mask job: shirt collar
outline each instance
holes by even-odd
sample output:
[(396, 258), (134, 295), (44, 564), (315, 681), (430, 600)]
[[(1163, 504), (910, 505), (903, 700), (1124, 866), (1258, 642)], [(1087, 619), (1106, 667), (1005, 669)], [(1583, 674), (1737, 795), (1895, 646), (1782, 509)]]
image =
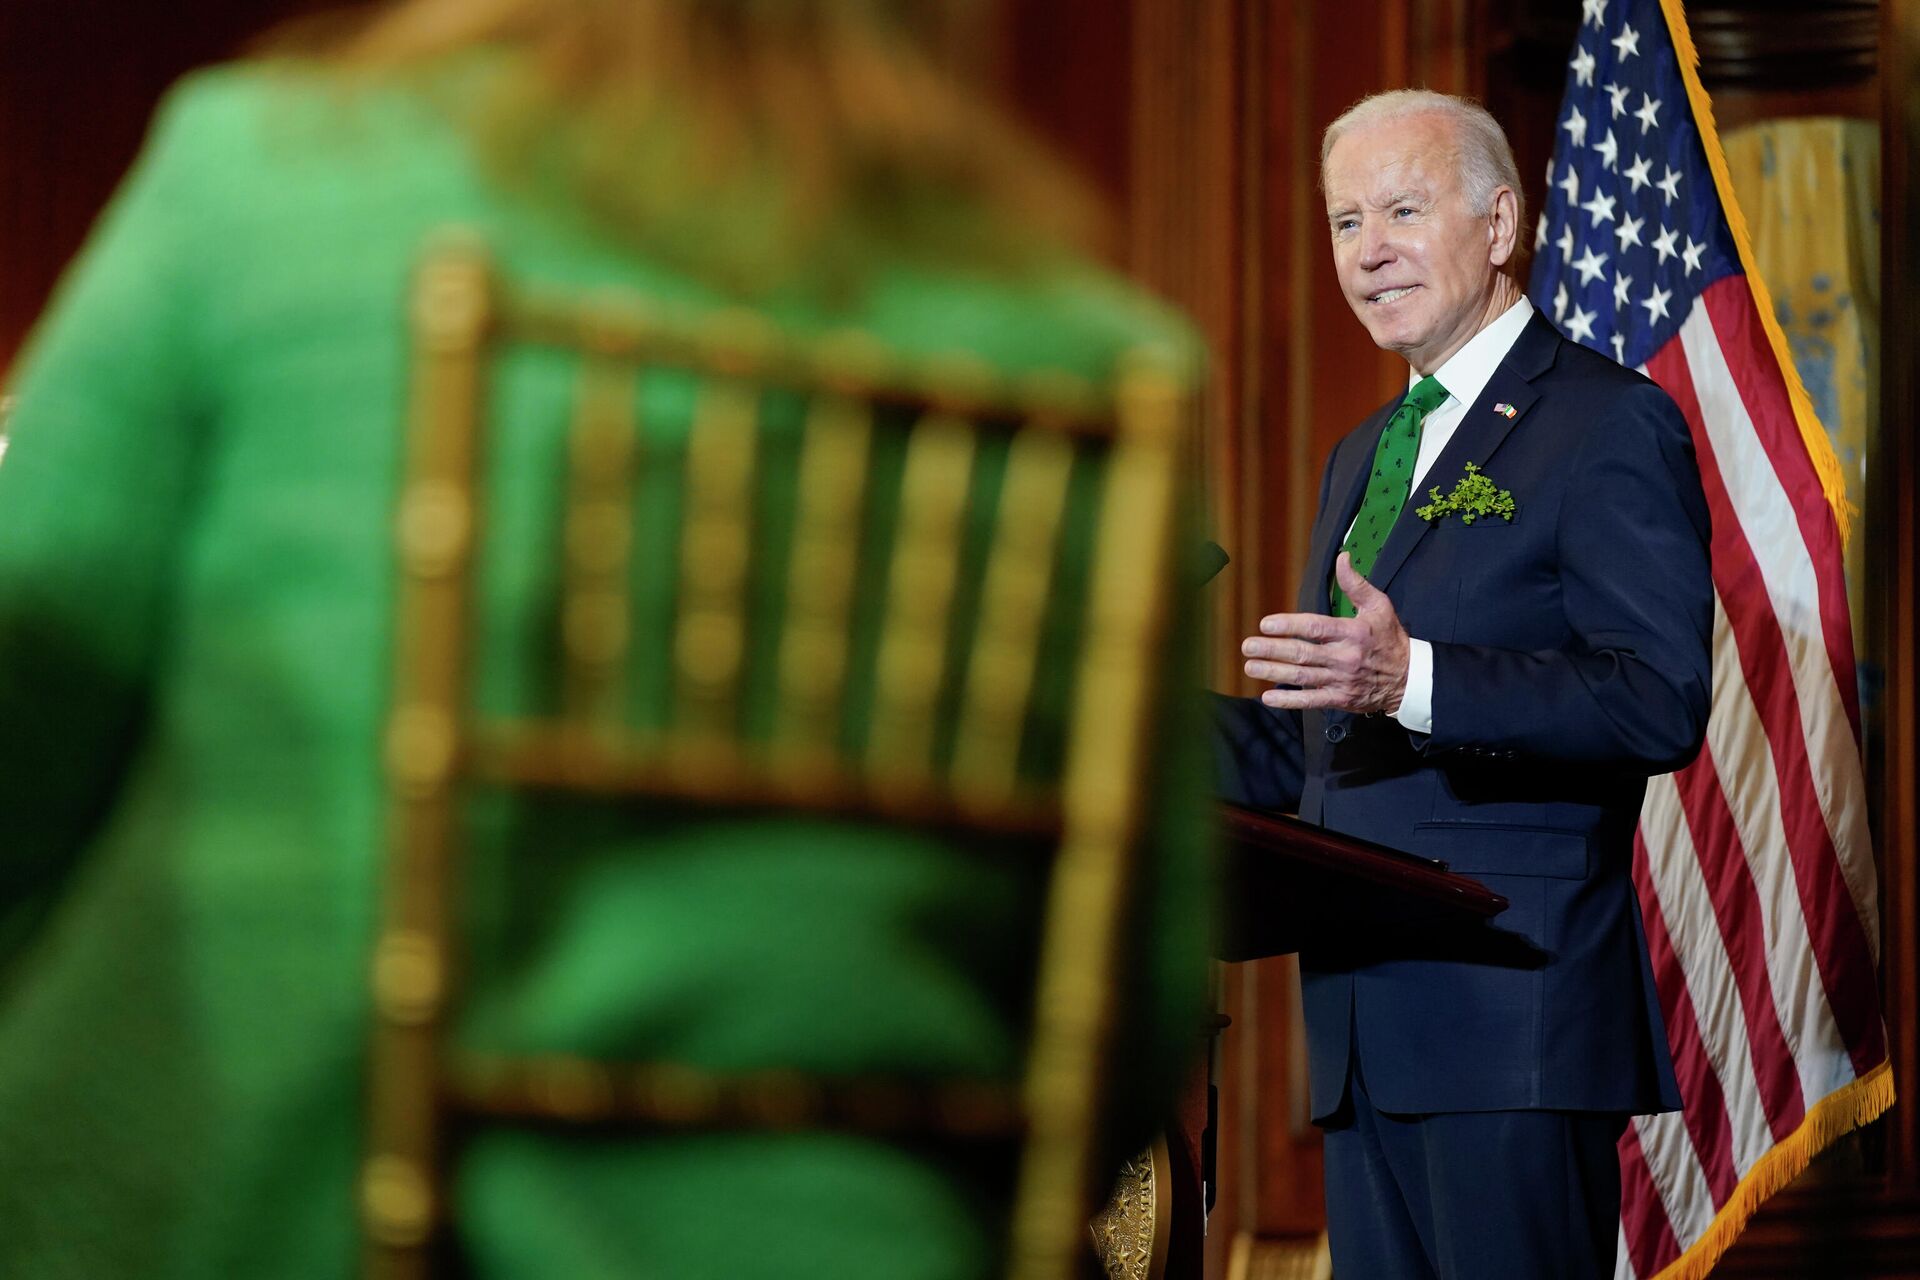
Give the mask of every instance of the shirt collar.
[[(1457, 401), (1464, 407), (1474, 403), (1533, 315), (1535, 309), (1524, 294), (1514, 304), (1477, 333), (1433, 374), (1449, 392), (1449, 402)], [(1420, 379), (1410, 370), (1409, 388)]]

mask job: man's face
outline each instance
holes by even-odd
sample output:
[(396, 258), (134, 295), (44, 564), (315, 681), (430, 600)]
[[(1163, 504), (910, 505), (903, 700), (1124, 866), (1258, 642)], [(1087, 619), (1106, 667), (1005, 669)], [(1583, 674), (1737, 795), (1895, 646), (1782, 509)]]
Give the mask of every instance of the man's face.
[(1401, 354), (1419, 374), (1430, 374), (1494, 317), (1499, 267), (1512, 252), (1512, 230), (1499, 228), (1499, 200), (1493, 214), (1472, 214), (1462, 189), (1451, 123), (1439, 115), (1422, 115), (1349, 130), (1338, 138), (1323, 167), (1323, 182), (1337, 275), (1350, 305), (1378, 347)]

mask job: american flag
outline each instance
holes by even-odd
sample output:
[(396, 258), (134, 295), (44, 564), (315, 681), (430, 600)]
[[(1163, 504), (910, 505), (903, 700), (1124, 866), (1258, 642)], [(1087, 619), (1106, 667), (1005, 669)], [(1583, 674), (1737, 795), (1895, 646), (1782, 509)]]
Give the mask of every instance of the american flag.
[(1565, 334), (1649, 375), (1672, 395), (1690, 424), (1713, 521), (1712, 563), (1716, 592), (1713, 703), (1705, 750), (1685, 771), (1652, 780), (1635, 841), (1634, 870), (1684, 1111), (1635, 1119), (1620, 1142), (1623, 1199), (1617, 1277), (1702, 1277), (1765, 1198), (1798, 1174), (1824, 1145), (1889, 1107), (1894, 1094), (1875, 976), (1879, 944), (1875, 873), (1868, 833), (1855, 668), (1842, 568), (1843, 483), (1830, 446), (1795, 375), (1747, 244), (1679, 0), (1586, 0), (1560, 114), (1546, 204), (1536, 230), (1531, 296)]

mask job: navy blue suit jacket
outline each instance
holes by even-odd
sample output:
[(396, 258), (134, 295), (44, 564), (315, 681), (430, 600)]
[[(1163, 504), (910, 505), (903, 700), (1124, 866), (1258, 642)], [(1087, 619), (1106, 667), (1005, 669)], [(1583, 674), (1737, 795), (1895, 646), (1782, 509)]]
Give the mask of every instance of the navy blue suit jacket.
[[(1465, 417), (1395, 525), (1370, 577), (1390, 597), (1408, 633), (1433, 644), (1432, 734), (1412, 734), (1391, 717), (1273, 711), (1250, 699), (1216, 698), (1221, 792), (1235, 802), (1293, 812), (1332, 829), (1447, 862), (1511, 900), (1487, 946), (1387, 929), (1300, 956), (1315, 1119), (1330, 1115), (1342, 1100), (1351, 1044), (1359, 1044), (1370, 1094), (1380, 1110), (1413, 1113), (1537, 1108), (1645, 1113), (1679, 1106), (1630, 869), (1633, 835), (1647, 777), (1681, 767), (1699, 750), (1709, 706), (1713, 599), (1708, 556), (1709, 522), (1688, 429), (1674, 402), (1651, 381), (1561, 337), (1536, 314)], [(1326, 470), (1298, 609), (1325, 613), (1333, 562), (1362, 495), (1389, 404), (1336, 445)], [(1448, 493), (1471, 460), (1515, 499), (1514, 519), (1421, 521), (1414, 513), (1435, 486)]]

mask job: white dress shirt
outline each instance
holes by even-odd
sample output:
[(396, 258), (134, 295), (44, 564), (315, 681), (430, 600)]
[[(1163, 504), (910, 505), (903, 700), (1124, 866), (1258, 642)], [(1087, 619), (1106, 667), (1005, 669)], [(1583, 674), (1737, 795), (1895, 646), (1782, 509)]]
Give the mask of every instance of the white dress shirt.
[[(1535, 310), (1525, 296), (1476, 334), (1433, 374), (1448, 392), (1448, 398), (1426, 418), (1412, 477), (1409, 502), (1421, 491), (1422, 481), (1531, 318)], [(1410, 637), (1407, 682), (1395, 719), (1412, 732), (1430, 733), (1432, 729), (1433, 656), (1430, 642)], [(1410, 369), (1409, 388), (1420, 380)]]

